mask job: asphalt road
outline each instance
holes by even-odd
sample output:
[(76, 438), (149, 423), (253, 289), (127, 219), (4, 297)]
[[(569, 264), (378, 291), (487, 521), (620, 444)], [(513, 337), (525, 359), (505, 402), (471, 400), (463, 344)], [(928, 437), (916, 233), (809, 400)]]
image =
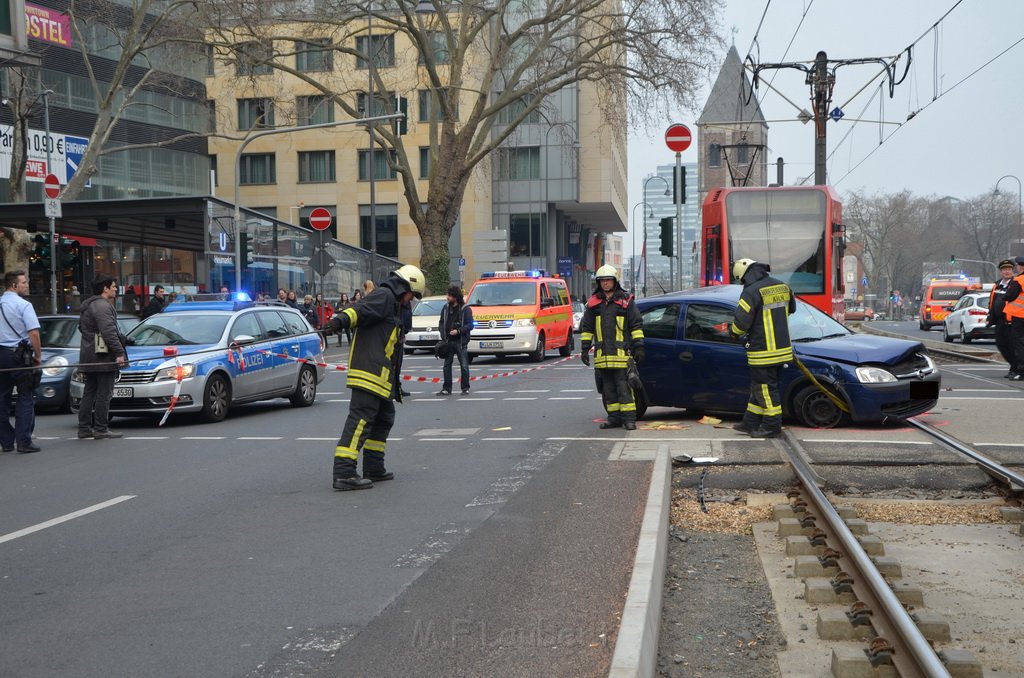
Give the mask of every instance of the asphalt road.
[[(71, 415), (45, 415), (37, 420), (38, 455), (0, 454), (0, 676), (452, 675), (463, 670), (482, 675), (590, 674), (606, 669), (628, 580), (650, 468), (647, 463), (606, 461), (622, 430), (599, 431), (594, 421), (603, 415), (589, 369), (550, 357), (540, 370), (474, 382), (470, 396), (435, 397), (439, 384), (409, 383), (413, 396), (400, 410), (386, 459), (398, 477), (369, 491), (337, 493), (330, 486), (334, 442), (347, 412), (348, 391), (339, 372), (328, 376), (312, 409), (293, 409), (283, 400), (241, 407), (222, 424), (202, 424), (188, 415), (174, 415), (163, 429), (146, 419), (115, 419), (125, 440), (77, 441)], [(474, 376), (538, 367), (521, 359), (476, 362)], [(406, 373), (439, 377), (441, 363), (421, 353), (406, 360)]]

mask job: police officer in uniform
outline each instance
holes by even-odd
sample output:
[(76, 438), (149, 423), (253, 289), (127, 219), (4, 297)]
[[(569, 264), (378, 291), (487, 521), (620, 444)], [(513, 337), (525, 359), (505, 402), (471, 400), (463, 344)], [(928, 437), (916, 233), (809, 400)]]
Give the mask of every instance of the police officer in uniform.
[(1013, 360), (1010, 365), (1012, 374), (1009, 378), (1015, 381), (1024, 381), (1024, 293), (1024, 256), (1019, 256), (1014, 260), (1020, 272), (1008, 285), (1004, 296), (1005, 303), (1004, 312), (1006, 319), (1010, 324), (1010, 331), (1013, 353)]
[(580, 323), (581, 359), (585, 365), (590, 365), (590, 348), (596, 344), (594, 367), (599, 370), (603, 398), (608, 419), (599, 426), (603, 429), (621, 427), (631, 430), (636, 430), (636, 407), (633, 392), (629, 385), (627, 375), (628, 358), (631, 354), (637, 366), (644, 361), (642, 318), (635, 304), (634, 297), (619, 285), (616, 268), (607, 264), (600, 267), (596, 273), (597, 288), (588, 300)]
[[(421, 298), (425, 288), (425, 278), (420, 269), (412, 265), (405, 265), (395, 271), (363, 299), (332, 317), (331, 323), (335, 333), (347, 329), (353, 330), (349, 359), (346, 386), (352, 390), (349, 413), (335, 451), (333, 470), (333, 488), (339, 490), (370, 489), (374, 483), (394, 479), (394, 474), (385, 469), (384, 461), (387, 438), (395, 420), (394, 400), (402, 401), (399, 369), (402, 347), (399, 339), (402, 332), (402, 307), (414, 297)], [(359, 449), (363, 449), (363, 477), (356, 472)]]
[(782, 407), (778, 385), (783, 364), (793, 361), (793, 353), (788, 330), (788, 315), (796, 310), (794, 295), (787, 285), (769, 275), (770, 269), (767, 265), (745, 257), (733, 265), (733, 279), (743, 283), (743, 289), (730, 330), (737, 337), (746, 335), (746, 349), (751, 378), (751, 392), (746, 411), (740, 423), (733, 429), (757, 438), (771, 438), (781, 435)]
[[(999, 262), (1000, 279), (994, 283), (990, 296), (987, 326), (995, 328), (995, 341), (997, 348), (1002, 356), (1012, 368), (1013, 364), (1013, 355), (1012, 339), (1010, 335), (1010, 325), (1004, 313), (1005, 301), (1005, 294), (1014, 276), (1014, 264), (1012, 260), (1007, 259)], [(1008, 378), (1013, 377), (1012, 369), (1004, 376)]]

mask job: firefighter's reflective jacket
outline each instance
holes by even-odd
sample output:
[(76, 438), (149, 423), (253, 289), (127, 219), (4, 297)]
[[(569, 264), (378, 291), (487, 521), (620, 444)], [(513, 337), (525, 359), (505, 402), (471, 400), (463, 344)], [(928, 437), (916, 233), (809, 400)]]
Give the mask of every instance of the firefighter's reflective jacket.
[(346, 386), (350, 388), (359, 388), (380, 397), (401, 400), (400, 390), (397, 386), (399, 375), (396, 368), (401, 347), (398, 343), (401, 331), (401, 311), (398, 299), (407, 288), (405, 282), (393, 276), (382, 283), (363, 299), (342, 311), (339, 319), (342, 327), (349, 327), (354, 331), (349, 355)]
[(644, 336), (642, 318), (635, 304), (633, 295), (629, 294), (617, 284), (610, 298), (606, 298), (604, 292), (599, 289), (588, 299), (584, 313), (580, 323), (580, 334), (581, 348), (587, 352), (592, 344), (596, 347), (594, 365), (598, 369), (623, 369), (627, 367), (629, 351), (641, 347)]
[(788, 315), (796, 310), (795, 298), (788, 286), (780, 281), (769, 276), (767, 266), (757, 261), (749, 267), (742, 280), (744, 286), (730, 331), (736, 336), (747, 335), (746, 345), (748, 364), (752, 366), (775, 365), (793, 361), (793, 355), (788, 326)]

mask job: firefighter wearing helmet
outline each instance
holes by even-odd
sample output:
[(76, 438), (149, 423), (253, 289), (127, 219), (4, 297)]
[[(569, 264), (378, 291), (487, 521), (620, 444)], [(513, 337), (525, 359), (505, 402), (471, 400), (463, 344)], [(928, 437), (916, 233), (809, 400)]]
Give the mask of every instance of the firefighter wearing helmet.
[(630, 355), (638, 366), (644, 359), (642, 319), (633, 297), (620, 286), (615, 267), (605, 264), (598, 269), (595, 276), (597, 285), (594, 293), (588, 300), (580, 325), (581, 361), (589, 367), (591, 346), (595, 346), (594, 365), (599, 376), (607, 420), (599, 425), (602, 429), (620, 427), (633, 431), (636, 427), (636, 408), (634, 396), (627, 379), (628, 362)]
[(738, 431), (759, 438), (778, 437), (781, 433), (782, 409), (778, 384), (783, 364), (793, 361), (793, 352), (788, 331), (788, 315), (796, 310), (794, 294), (786, 284), (769, 276), (769, 265), (745, 258), (735, 262), (732, 270), (734, 282), (743, 284), (743, 289), (730, 330), (737, 337), (746, 336), (745, 344), (751, 379), (750, 397), (742, 421), (733, 428)]
[[(418, 266), (404, 265), (391, 273), (388, 278), (361, 300), (337, 314), (330, 321), (335, 333), (350, 328), (353, 332), (349, 357), (346, 386), (352, 390), (349, 413), (335, 451), (333, 470), (333, 488), (338, 490), (372, 489), (373, 483), (394, 479), (394, 474), (386, 469), (384, 463), (387, 439), (395, 420), (394, 400), (401, 402), (400, 368), (402, 321), (402, 307), (414, 297), (421, 298), (425, 289), (425, 278)], [(357, 470), (357, 462), (360, 449), (363, 453), (362, 477)]]

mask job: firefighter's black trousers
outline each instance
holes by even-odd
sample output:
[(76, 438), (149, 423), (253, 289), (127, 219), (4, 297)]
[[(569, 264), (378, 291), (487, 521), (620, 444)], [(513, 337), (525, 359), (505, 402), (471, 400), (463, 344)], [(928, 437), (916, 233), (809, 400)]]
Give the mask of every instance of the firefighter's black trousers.
[(361, 389), (352, 388), (349, 413), (335, 451), (334, 466), (334, 478), (349, 478), (356, 475), (357, 461), (360, 448), (364, 450), (363, 474), (383, 473), (384, 465), (384, 455), (388, 436), (395, 422), (395, 406), (393, 400), (379, 397)]

